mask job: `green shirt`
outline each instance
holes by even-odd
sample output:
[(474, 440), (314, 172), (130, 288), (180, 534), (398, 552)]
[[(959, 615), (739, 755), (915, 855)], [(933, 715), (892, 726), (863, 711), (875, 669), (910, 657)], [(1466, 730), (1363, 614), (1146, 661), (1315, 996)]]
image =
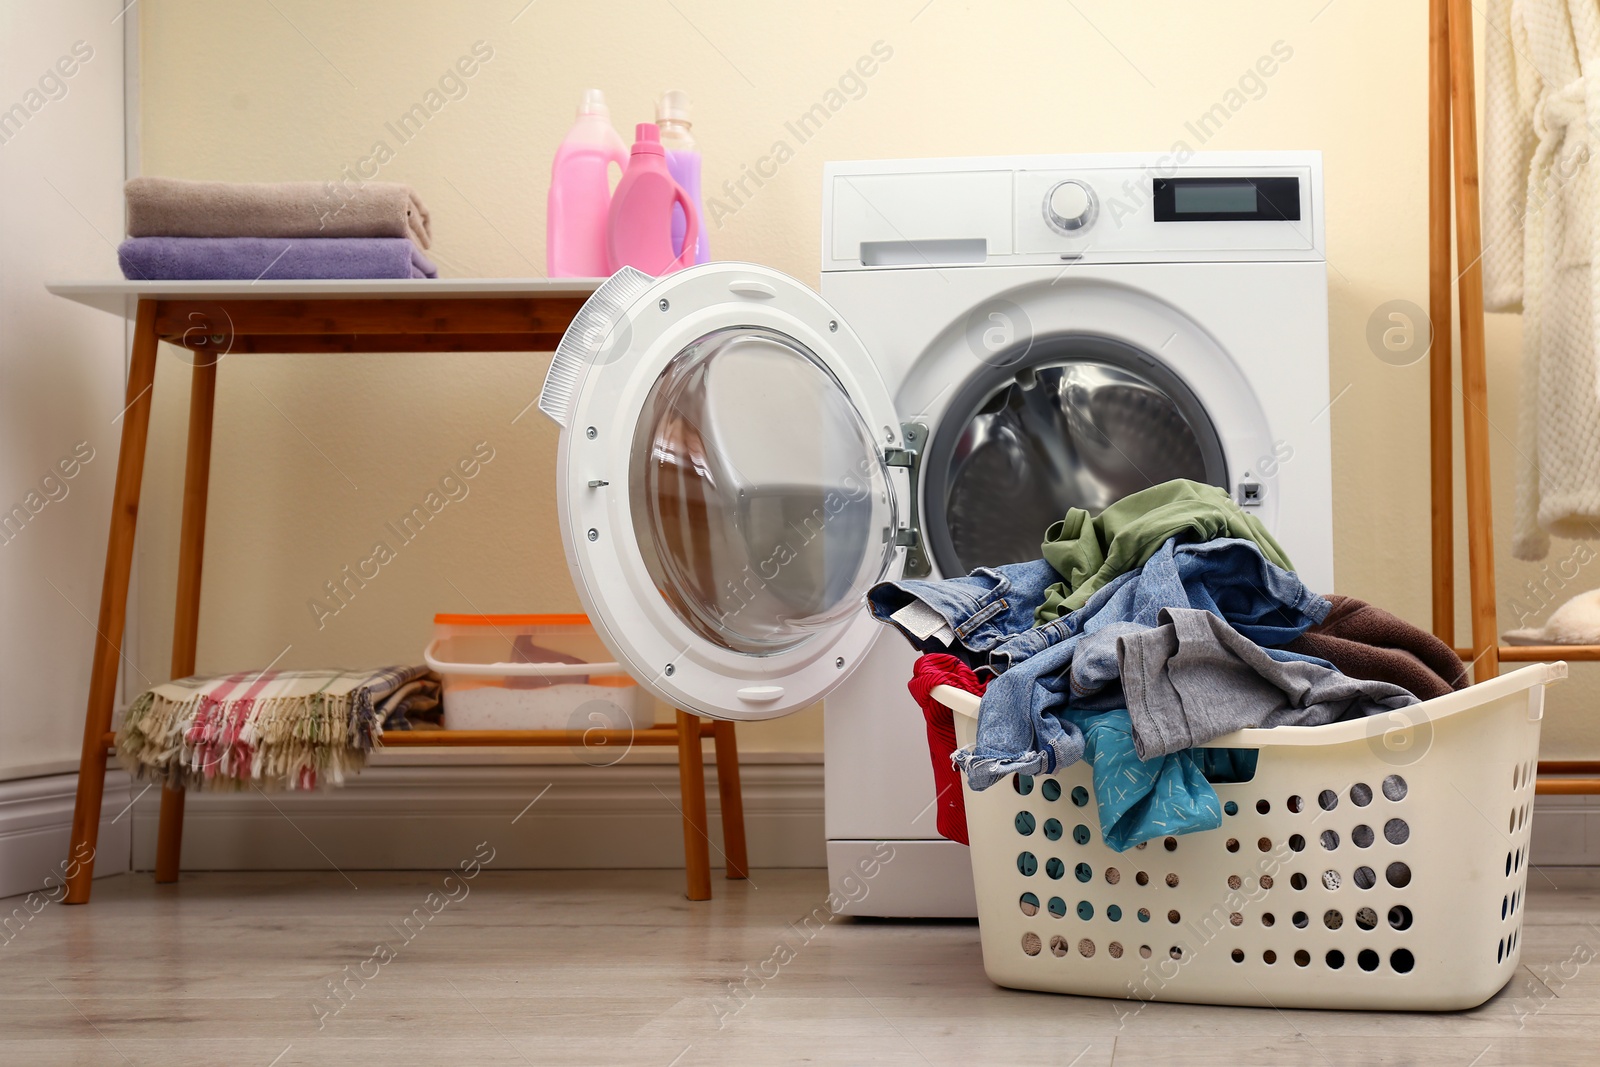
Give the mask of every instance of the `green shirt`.
[(1289, 558), (1258, 518), (1244, 512), (1222, 488), (1177, 478), (1130, 495), (1109, 506), (1096, 518), (1081, 508), (1070, 509), (1064, 519), (1050, 526), (1041, 547), (1042, 555), (1066, 580), (1048, 587), (1043, 604), (1036, 610), (1035, 625), (1046, 624), (1083, 606), (1093, 593), (1120, 575), (1143, 565), (1168, 538), (1179, 535), (1190, 541), (1205, 541), (1220, 537), (1242, 538), (1256, 543), (1268, 561), (1285, 570), (1294, 570)]

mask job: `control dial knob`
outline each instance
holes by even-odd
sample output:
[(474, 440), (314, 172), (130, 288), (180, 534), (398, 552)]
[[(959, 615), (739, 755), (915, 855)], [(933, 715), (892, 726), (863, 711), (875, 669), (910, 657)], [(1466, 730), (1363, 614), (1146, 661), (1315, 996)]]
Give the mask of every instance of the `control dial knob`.
[(1068, 179), (1055, 184), (1046, 194), (1043, 207), (1046, 222), (1054, 230), (1065, 235), (1074, 235), (1085, 230), (1094, 222), (1099, 206), (1091, 188), (1080, 180)]

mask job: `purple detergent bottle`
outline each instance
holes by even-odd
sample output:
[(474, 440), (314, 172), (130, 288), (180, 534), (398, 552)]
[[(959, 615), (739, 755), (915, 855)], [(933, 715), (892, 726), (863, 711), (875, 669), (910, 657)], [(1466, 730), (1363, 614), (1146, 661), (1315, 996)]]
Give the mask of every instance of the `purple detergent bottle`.
[[(693, 262), (704, 263), (709, 260), (709, 243), (701, 193), (701, 157), (692, 134), (687, 93), (680, 90), (668, 90), (662, 94), (657, 103), (657, 121), (669, 171), (674, 180), (686, 191), (698, 210), (701, 222)], [(674, 205), (672, 220), (672, 239), (674, 248), (681, 248), (686, 226), (683, 208)]]

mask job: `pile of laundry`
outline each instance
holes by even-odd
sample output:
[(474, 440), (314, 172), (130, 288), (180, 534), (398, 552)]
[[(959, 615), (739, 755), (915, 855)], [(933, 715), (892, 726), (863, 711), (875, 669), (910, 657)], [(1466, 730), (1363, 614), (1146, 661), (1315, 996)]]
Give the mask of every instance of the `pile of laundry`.
[(144, 693), (131, 706), (116, 736), (116, 754), (130, 773), (180, 789), (303, 789), (342, 784), (347, 773), (359, 772), (373, 748), (381, 747), (384, 729), (437, 728), (440, 680), (423, 666), (396, 666), (369, 670), (270, 670), (174, 680)]
[[(1082, 759), (1090, 763), (1105, 841), (1119, 852), (1156, 837), (1220, 827), (1223, 812), (1213, 783), (1249, 780), (1255, 769), (1255, 750), (1195, 748), (1241, 728), (1320, 725), (1402, 708), (1466, 686), (1465, 668), (1452, 649), (1427, 632), (1356, 598), (1323, 596), (1306, 588), (1270, 532), (1218, 487), (1177, 479), (1130, 495), (1095, 516), (1076, 508), (1047, 530), (1038, 561), (977, 570), (959, 579), (881, 583), (868, 593), (869, 609), (923, 652), (909, 687), (925, 713), (937, 787), (939, 832), (951, 840), (967, 841), (958, 770), (977, 791), (1015, 774), (1052, 774)], [(951, 713), (929, 696), (940, 683), (982, 694), (975, 746), (957, 752)]]
[(119, 263), (126, 278), (141, 280), (397, 279), (438, 277), (437, 267), (422, 254), (431, 244), (430, 215), (409, 185), (389, 182), (337, 183), (328, 182), (236, 183), (141, 177), (126, 182), (125, 193), (128, 238), (118, 248)]

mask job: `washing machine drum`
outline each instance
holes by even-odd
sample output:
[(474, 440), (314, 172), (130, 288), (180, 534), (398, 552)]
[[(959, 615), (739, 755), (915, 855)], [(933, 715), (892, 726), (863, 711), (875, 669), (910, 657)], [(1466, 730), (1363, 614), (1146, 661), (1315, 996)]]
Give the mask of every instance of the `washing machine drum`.
[(1038, 558), (1042, 533), (1074, 506), (1094, 513), (1134, 492), (1177, 477), (1227, 486), (1222, 443), (1204, 407), (1182, 379), (1156, 357), (1122, 342), (1101, 336), (1064, 335), (1032, 342), (1024, 354), (994, 360), (966, 381), (938, 422), (924, 466), (924, 532), (934, 561), (943, 575), (963, 574), (978, 566), (995, 566)]

